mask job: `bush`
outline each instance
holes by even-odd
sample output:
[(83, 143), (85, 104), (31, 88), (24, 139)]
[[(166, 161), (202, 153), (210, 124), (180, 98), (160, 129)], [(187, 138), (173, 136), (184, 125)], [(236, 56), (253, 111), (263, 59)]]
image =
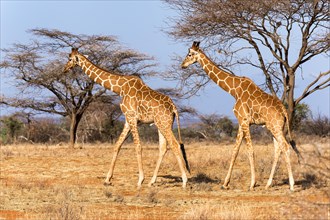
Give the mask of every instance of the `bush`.
[(322, 116), (321, 114), (317, 114), (317, 115), (315, 118), (312, 114), (310, 118), (310, 119), (304, 121), (298, 131), (304, 134), (311, 135), (317, 135), (322, 137), (329, 136), (330, 134), (330, 124), (329, 117), (324, 115)]
[(19, 135), (21, 135), (23, 129), (23, 125), (22, 121), (18, 119), (15, 115), (10, 115), (12, 116), (3, 117), (1, 120), (1, 142), (5, 144), (10, 143), (15, 143), (18, 138)]
[(232, 120), (231, 120), (226, 116), (220, 116), (216, 114), (213, 114), (209, 115), (200, 115), (199, 117), (201, 121), (201, 122), (198, 127), (198, 133), (199, 133), (205, 137), (205, 139), (212, 140), (220, 140), (227, 137), (232, 137), (236, 128)]
[(293, 114), (292, 129), (295, 130), (299, 129), (300, 126), (308, 119), (308, 115), (312, 113), (311, 112), (308, 105), (304, 103), (300, 103), (295, 106), (295, 108)]
[(65, 142), (69, 140), (69, 133), (63, 126), (59, 121), (58, 119), (50, 118), (38, 118), (40, 119), (35, 119), (33, 123), (30, 126), (30, 140), (36, 143), (54, 143)]

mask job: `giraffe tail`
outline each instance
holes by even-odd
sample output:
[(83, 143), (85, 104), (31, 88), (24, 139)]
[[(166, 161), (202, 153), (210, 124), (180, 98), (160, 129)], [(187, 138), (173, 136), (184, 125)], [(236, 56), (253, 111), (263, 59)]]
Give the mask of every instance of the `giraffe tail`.
[(298, 163), (301, 164), (301, 162), (299, 161), (303, 160), (303, 158), (298, 149), (296, 146), (296, 144), (294, 140), (290, 140), (289, 142), (293, 150), (294, 150), (298, 157)]
[(298, 162), (300, 165), (300, 161), (304, 159), (303, 158), (298, 149), (295, 142), (292, 138), (290, 128), (288, 117), (288, 115), (285, 109), (284, 114), (284, 115), (286, 119), (287, 131), (288, 129), (289, 142), (292, 148), (295, 152), (298, 157)]
[(178, 133), (179, 139), (180, 149), (182, 153), (183, 159), (184, 159), (186, 168), (190, 175), (190, 167), (188, 162), (186, 153), (183, 142), (182, 143), (180, 128), (179, 114), (177, 109), (175, 107), (174, 112), (176, 117), (177, 123)]
[(190, 173), (190, 168), (187, 158), (184, 146), (184, 144), (180, 143), (180, 148), (185, 162), (186, 168), (190, 175), (191, 171)]

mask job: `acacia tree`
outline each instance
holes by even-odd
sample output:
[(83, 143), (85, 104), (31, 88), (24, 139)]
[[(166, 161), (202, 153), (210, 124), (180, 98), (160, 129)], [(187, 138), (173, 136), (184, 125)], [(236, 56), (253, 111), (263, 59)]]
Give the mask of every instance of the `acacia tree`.
[(76, 135), (78, 126), (81, 119), (88, 106), (99, 97), (105, 94), (106, 90), (92, 81), (82, 72), (80, 68), (76, 68), (71, 72), (64, 74), (63, 69), (72, 46), (80, 49), (80, 51), (86, 54), (92, 62), (106, 69), (114, 71), (120, 74), (134, 74), (143, 77), (152, 74), (151, 67), (154, 66), (150, 57), (132, 50), (124, 48), (120, 45), (116, 38), (112, 36), (98, 35), (78, 35), (57, 30), (39, 29), (34, 29), (29, 31), (33, 37), (32, 41), (27, 44), (13, 44), (12, 48), (2, 49), (5, 55), (0, 64), (1, 73), (12, 79), (12, 82), (18, 91), (17, 95), (13, 97), (2, 95), (0, 103), (14, 107), (25, 108), (29, 108), (34, 110), (62, 116), (70, 118), (70, 145), (73, 146), (76, 140)]
[[(273, 1), (265, 0), (249, 0), (239, 1), (217, 0), (164, 0), (168, 5), (178, 12), (178, 16), (169, 21), (172, 25), (168, 32), (171, 37), (185, 41), (202, 40), (205, 47), (220, 52), (222, 61), (218, 61), (221, 67), (230, 71), (237, 65), (248, 65), (263, 73), (265, 78), (264, 87), (272, 94), (279, 97), (288, 107), (289, 121), (291, 125), (295, 106), (308, 96), (319, 90), (324, 89), (329, 86), (330, 78), (330, 72), (327, 67), (319, 72), (308, 73), (315, 76), (301, 94), (295, 95), (296, 76), (299, 69), (303, 64), (321, 56), (329, 57), (330, 40), (329, 23), (330, 5), (328, 0), (277, 0)], [(182, 85), (188, 87), (189, 91), (194, 93), (205, 86), (210, 81), (207, 77), (193, 70), (186, 72), (175, 70), (178, 74), (173, 77), (181, 80)]]

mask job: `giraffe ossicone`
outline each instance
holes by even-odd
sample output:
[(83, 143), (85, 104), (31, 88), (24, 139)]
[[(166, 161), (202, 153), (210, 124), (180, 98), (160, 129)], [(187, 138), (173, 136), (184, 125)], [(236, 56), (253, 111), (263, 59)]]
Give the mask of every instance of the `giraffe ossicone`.
[[(219, 86), (234, 97), (236, 100), (233, 111), (239, 123), (239, 127), (235, 145), (233, 151), (228, 172), (222, 187), (224, 188), (228, 188), (234, 164), (243, 138), (246, 139), (248, 155), (251, 169), (251, 178), (250, 189), (252, 190), (255, 185), (255, 170), (254, 153), (249, 128), (251, 124), (258, 124), (265, 125), (272, 134), (273, 136), (275, 152), (274, 155), (274, 159), (271, 171), (266, 187), (267, 189), (272, 183), (274, 174), (281, 152), (285, 153), (285, 158), (289, 179), (290, 190), (294, 191), (294, 180), (290, 160), (290, 144), (300, 158), (301, 156), (291, 137), (288, 121), (288, 114), (282, 102), (276, 97), (268, 94), (262, 90), (250, 79), (246, 77), (241, 77), (233, 75), (221, 69), (211, 61), (199, 47), (200, 42), (194, 42), (188, 52), (188, 53), (181, 65), (182, 68), (187, 68), (190, 64), (199, 63), (208, 76)], [(289, 136), (291, 140), (289, 144), (285, 137), (283, 129), (285, 124), (287, 125)]]
[[(153, 176), (149, 184), (150, 185), (156, 182), (157, 176), (161, 163), (169, 145), (171, 150), (173, 151), (177, 159), (182, 176), (182, 186), (186, 188), (187, 178), (186, 171), (190, 172), (190, 170), (185, 151), (182, 142), (180, 132), (179, 114), (177, 109), (171, 98), (150, 88), (137, 76), (133, 76), (119, 75), (105, 70), (95, 65), (83, 55), (78, 52), (74, 47), (69, 55), (69, 60), (65, 66), (64, 73), (76, 66), (80, 66), (82, 69), (92, 80), (122, 97), (120, 107), (126, 119), (124, 127), (115, 146), (110, 168), (105, 180), (105, 184), (110, 184), (118, 154), (122, 145), (131, 130), (135, 147), (139, 172), (138, 187), (141, 187), (144, 178), (144, 174), (142, 164), (142, 150), (137, 127), (138, 122), (147, 123), (153, 123), (158, 127), (159, 141), (159, 154)], [(172, 130), (174, 120), (175, 116), (177, 121), (179, 142), (177, 140)]]

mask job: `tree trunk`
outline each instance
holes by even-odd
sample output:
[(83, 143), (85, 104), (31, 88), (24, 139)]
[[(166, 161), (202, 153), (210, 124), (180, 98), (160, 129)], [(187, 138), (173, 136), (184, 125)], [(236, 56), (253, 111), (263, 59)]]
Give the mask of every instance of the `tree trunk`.
[(290, 130), (292, 130), (293, 121), (295, 105), (294, 95), (295, 81), (295, 76), (292, 70), (291, 70), (289, 71), (288, 72), (288, 82), (287, 84), (288, 88), (286, 101), (288, 106), (287, 113), (288, 111), (288, 121), (290, 126)]
[(71, 119), (70, 128), (70, 140), (69, 144), (70, 148), (74, 148), (74, 146), (76, 142), (77, 136), (77, 131), (79, 123), (82, 117), (82, 115), (81, 114), (73, 113), (72, 114), (70, 118)]

